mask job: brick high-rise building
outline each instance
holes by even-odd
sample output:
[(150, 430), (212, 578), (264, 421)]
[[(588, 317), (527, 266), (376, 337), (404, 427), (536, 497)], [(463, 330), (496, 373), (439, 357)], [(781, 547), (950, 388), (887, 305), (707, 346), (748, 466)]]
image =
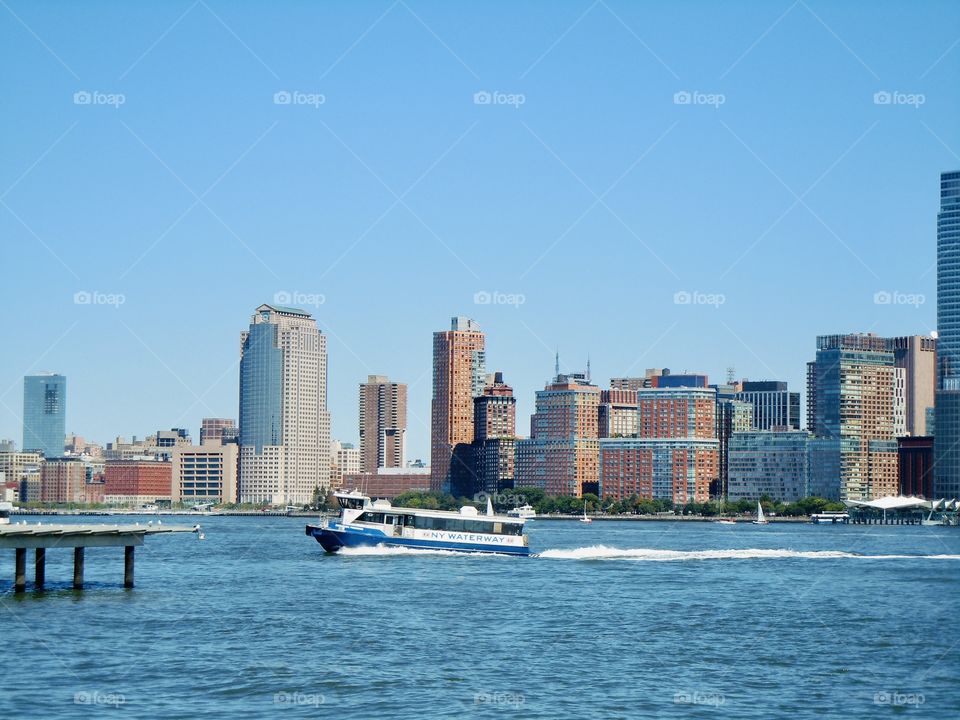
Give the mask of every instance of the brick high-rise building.
[(637, 433), (638, 401), (636, 390), (624, 389), (601, 390), (600, 404), (598, 408), (598, 438), (621, 437), (636, 437)]
[(599, 493), (599, 462), (598, 413), (601, 390), (588, 382), (585, 374), (559, 374), (545, 389), (536, 393), (536, 411), (531, 420), (531, 438), (517, 441), (515, 487), (539, 487), (549, 495), (566, 495), (581, 496), (584, 492)]
[(330, 484), (330, 420), (327, 408), (327, 357), (326, 336), (320, 332), (315, 319), (303, 310), (265, 303), (256, 309), (248, 330), (241, 334), (240, 390), (240, 422), (239, 495), (241, 501), (281, 505), (310, 503), (317, 488), (326, 493)]
[(431, 420), (431, 489), (437, 491), (450, 491), (451, 469), (454, 452), (458, 444), (470, 446), (474, 439), (474, 399), (482, 394), (486, 378), (485, 335), (475, 321), (465, 317), (453, 317), (450, 330), (433, 333), (433, 390)]
[(85, 485), (86, 481), (86, 466), (79, 458), (59, 458), (46, 460), (41, 466), (41, 475), (40, 498), (41, 502), (64, 503), (86, 503)]
[(405, 436), (407, 424), (407, 386), (403, 383), (391, 382), (386, 376), (370, 375), (365, 383), (359, 385), (359, 433), (363, 472), (375, 473), (378, 468), (403, 468), (405, 461)]
[(644, 388), (637, 391), (638, 418), (636, 439), (611, 439), (601, 441), (601, 485), (604, 496), (620, 499), (631, 494), (640, 494), (649, 491), (653, 497), (669, 499), (678, 504), (693, 501), (702, 502), (709, 499), (711, 484), (717, 484), (720, 476), (719, 457), (719, 442), (717, 438), (717, 389), (700, 386), (700, 379), (706, 376), (673, 376), (693, 378), (694, 386)]
[(482, 395), (474, 399), (474, 414), (475, 436), (472, 455), (475, 472), (475, 490), (493, 493), (514, 487), (515, 477), (516, 424), (516, 401), (512, 387), (505, 383), (501, 372), (496, 372), (492, 383), (485, 388)]
[(106, 461), (104, 469), (104, 501), (113, 504), (124, 504), (132, 506), (160, 501), (170, 501), (172, 493), (172, 466), (170, 462), (131, 460)]

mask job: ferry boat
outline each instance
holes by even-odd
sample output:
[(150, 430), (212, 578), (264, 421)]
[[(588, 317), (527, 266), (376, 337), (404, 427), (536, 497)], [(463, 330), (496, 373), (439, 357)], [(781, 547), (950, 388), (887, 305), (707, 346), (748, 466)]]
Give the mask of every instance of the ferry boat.
[(845, 512), (824, 511), (824, 512), (811, 514), (811, 523), (816, 524), (848, 524), (850, 519), (849, 513)]
[(522, 506), (513, 508), (508, 511), (507, 515), (512, 518), (522, 518), (528, 520), (536, 519), (536, 512), (534, 508), (528, 504)]
[(341, 510), (338, 518), (324, 520), (318, 525), (306, 525), (306, 535), (314, 537), (327, 552), (336, 552), (343, 547), (380, 546), (455, 551), (459, 552), (507, 554), (529, 556), (528, 539), (524, 532), (525, 519), (494, 514), (488, 501), (487, 515), (480, 515), (475, 507), (463, 506), (458, 512), (398, 507), (383, 499), (373, 501), (357, 490), (347, 493), (334, 493)]

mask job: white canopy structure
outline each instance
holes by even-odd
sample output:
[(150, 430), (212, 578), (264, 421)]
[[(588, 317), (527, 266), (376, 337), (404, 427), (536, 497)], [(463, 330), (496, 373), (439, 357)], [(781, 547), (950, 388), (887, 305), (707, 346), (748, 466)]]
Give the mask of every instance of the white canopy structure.
[(857, 507), (872, 508), (884, 511), (891, 510), (928, 509), (932, 509), (934, 503), (919, 497), (907, 496), (888, 496), (879, 499), (866, 501), (854, 500), (845, 500), (844, 503), (849, 507)]

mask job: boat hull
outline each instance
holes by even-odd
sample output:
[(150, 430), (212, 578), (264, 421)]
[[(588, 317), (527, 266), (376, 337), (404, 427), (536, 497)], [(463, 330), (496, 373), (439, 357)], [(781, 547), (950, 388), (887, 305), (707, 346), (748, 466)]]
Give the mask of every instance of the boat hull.
[(431, 540), (384, 535), (380, 533), (366, 532), (343, 526), (328, 526), (306, 525), (306, 534), (314, 537), (327, 552), (335, 553), (344, 547), (373, 547), (380, 546), (427, 550), (439, 550), (479, 554), (501, 554), (521, 556), (529, 556), (529, 548), (525, 546), (495, 545), (483, 543), (457, 542), (446, 540)]

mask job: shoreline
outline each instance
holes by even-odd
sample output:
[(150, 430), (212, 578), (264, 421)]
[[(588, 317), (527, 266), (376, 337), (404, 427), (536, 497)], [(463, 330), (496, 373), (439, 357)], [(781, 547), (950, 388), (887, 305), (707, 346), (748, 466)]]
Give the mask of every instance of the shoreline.
[[(125, 510), (49, 509), (23, 509), (17, 508), (11, 512), (11, 518), (18, 516), (114, 516), (147, 517), (167, 516), (178, 517), (216, 517), (220, 516), (241, 517), (287, 517), (302, 518), (335, 517), (337, 513), (300, 511), (240, 510), (206, 511), (172, 510), (148, 511)], [(720, 518), (714, 516), (666, 515), (644, 515), (626, 514), (624, 515), (587, 515), (592, 521), (665, 522), (714, 522)], [(767, 516), (768, 523), (811, 523), (810, 516)], [(549, 514), (535, 517), (533, 521), (573, 521), (582, 519), (582, 515)], [(724, 517), (739, 524), (753, 522), (753, 516)]]

